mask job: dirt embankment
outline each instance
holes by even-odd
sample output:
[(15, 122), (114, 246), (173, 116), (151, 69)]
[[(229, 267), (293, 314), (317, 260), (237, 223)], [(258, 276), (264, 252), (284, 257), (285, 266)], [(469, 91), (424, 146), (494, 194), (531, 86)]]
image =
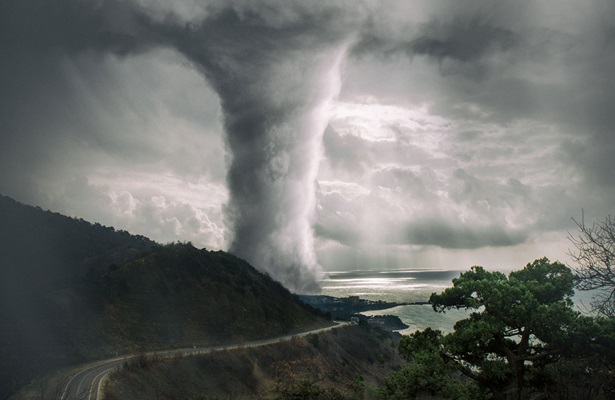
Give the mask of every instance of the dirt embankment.
[(190, 400), (219, 399), (278, 399), (283, 398), (360, 399), (373, 398), (376, 386), (403, 363), (397, 354), (397, 344), (399, 337), (367, 326), (353, 326), (263, 347), (224, 351), (201, 356), (179, 358), (168, 360), (135, 362), (112, 373), (105, 386), (105, 400), (132, 399), (186, 399)]

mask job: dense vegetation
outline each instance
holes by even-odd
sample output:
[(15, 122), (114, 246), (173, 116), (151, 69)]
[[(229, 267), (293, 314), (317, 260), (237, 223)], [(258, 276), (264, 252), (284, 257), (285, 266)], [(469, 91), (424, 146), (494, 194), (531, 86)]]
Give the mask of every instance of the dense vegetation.
[(5, 197), (0, 197), (0, 331), (0, 398), (4, 398), (36, 375), (80, 362), (133, 352), (187, 346), (216, 344), (268, 337), (328, 324), (326, 320), (280, 285), (231, 254), (197, 249), (189, 244), (159, 245), (143, 237), (23, 205)]
[(435, 311), (442, 312), (454, 308), (474, 310), (469, 317), (456, 323), (454, 332), (447, 334), (428, 328), (403, 338), (399, 347), (400, 355), (410, 362), (402, 369), (389, 378), (382, 390), (382, 397), (389, 399), (412, 399), (425, 394), (454, 399), (610, 399), (615, 395), (615, 320), (581, 315), (572, 308), (574, 276), (571, 270), (563, 264), (542, 258), (507, 276), (499, 272), (489, 272), (480, 267), (474, 267), (453, 280), (453, 286), (438, 294), (432, 294), (430, 301)]

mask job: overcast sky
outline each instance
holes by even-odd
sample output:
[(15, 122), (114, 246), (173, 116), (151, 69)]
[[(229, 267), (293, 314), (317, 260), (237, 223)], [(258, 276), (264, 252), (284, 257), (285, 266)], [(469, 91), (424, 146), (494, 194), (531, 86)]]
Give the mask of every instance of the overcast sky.
[(471, 1), (390, 1), (378, 2), (90, 0), (10, 0), (0, 3), (0, 193), (26, 203), (147, 236), (158, 241), (192, 241), (196, 246), (234, 251), (297, 290), (306, 290), (322, 270), (405, 268), (517, 268), (541, 256), (567, 261), (568, 237), (584, 209), (586, 222), (607, 217), (615, 203), (615, 19), (615, 4), (611, 1)]

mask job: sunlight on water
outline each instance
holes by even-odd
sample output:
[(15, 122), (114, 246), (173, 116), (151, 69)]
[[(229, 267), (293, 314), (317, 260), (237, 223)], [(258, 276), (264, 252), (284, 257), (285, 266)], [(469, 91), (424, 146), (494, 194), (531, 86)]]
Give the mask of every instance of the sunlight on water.
[(451, 285), (451, 279), (459, 275), (459, 271), (403, 270), (393, 270), (391, 271), (363, 271), (331, 272), (325, 280), (321, 280), (322, 294), (338, 297), (358, 296), (370, 300), (379, 300), (402, 303), (427, 301), (432, 292), (440, 292)]
[[(360, 298), (377, 301), (379, 300), (398, 303), (428, 302), (431, 293), (435, 292), (439, 293), (452, 285), (451, 279), (459, 276), (460, 271), (408, 270), (393, 270), (391, 271), (361, 271), (331, 272), (325, 280), (321, 280), (322, 294), (337, 297), (359, 296)], [(428, 327), (445, 331), (451, 331), (455, 322), (467, 316), (467, 312), (459, 311), (443, 314), (437, 313), (428, 305), (403, 305), (384, 310), (366, 312), (362, 313), (369, 316), (376, 315), (393, 315), (399, 317), (409, 328), (399, 333), (405, 334)]]
[[(452, 279), (458, 277), (462, 271), (452, 270), (394, 270), (390, 271), (358, 271), (330, 272), (326, 278), (321, 281), (322, 294), (342, 298), (353, 296), (358, 296), (363, 299), (399, 303), (406, 303), (427, 302), (432, 293), (439, 293), (452, 285)], [(455, 322), (468, 316), (470, 312), (463, 310), (451, 310), (444, 313), (436, 313), (429, 304), (421, 305), (401, 305), (389, 309), (364, 312), (366, 316), (381, 315), (393, 315), (399, 317), (409, 328), (399, 333), (406, 334), (429, 327), (447, 332), (452, 331)], [(587, 312), (587, 307), (591, 302), (591, 293), (585, 292), (577, 292), (574, 298), (576, 311)]]

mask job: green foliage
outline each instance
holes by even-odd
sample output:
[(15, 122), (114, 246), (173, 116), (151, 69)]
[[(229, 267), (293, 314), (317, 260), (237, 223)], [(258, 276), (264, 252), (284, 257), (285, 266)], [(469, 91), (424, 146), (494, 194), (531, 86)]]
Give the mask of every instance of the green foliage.
[(317, 334), (313, 334), (309, 336), (308, 341), (316, 348), (318, 348), (319, 344), (319, 335)]
[[(615, 331), (612, 321), (598, 320), (583, 316), (572, 310), (573, 274), (565, 265), (542, 258), (507, 276), (500, 272), (490, 272), (477, 265), (453, 280), (453, 286), (438, 294), (432, 294), (430, 301), (435, 311), (442, 312), (454, 308), (462, 308), (473, 310), (469, 317), (456, 323), (454, 332), (445, 335), (430, 328), (401, 339), (399, 354), (411, 363), (387, 381), (383, 393), (390, 398), (413, 398), (425, 391), (454, 399), (488, 397), (499, 399), (521, 399), (545, 393), (552, 379), (547, 379), (550, 365), (565, 357), (569, 360), (587, 358), (590, 349), (594, 361), (604, 366), (612, 363), (615, 339)], [(466, 377), (465, 381), (459, 379), (460, 373)]]
[(423, 331), (418, 331), (402, 339), (399, 344), (399, 354), (409, 362), (402, 369), (386, 379), (378, 397), (384, 399), (413, 399), (422, 394), (437, 395), (452, 399), (480, 399), (479, 394), (472, 382), (460, 378), (456, 371), (454, 363), (441, 356), (440, 349), (443, 337), (440, 331), (428, 328)]
[(553, 344), (557, 346), (560, 350), (560, 354), (569, 358), (590, 357), (596, 357), (602, 362), (608, 362), (610, 358), (615, 363), (615, 348), (611, 348), (615, 343), (615, 320), (603, 318), (595, 318), (588, 316), (579, 315), (567, 329), (559, 335), (554, 336)]

